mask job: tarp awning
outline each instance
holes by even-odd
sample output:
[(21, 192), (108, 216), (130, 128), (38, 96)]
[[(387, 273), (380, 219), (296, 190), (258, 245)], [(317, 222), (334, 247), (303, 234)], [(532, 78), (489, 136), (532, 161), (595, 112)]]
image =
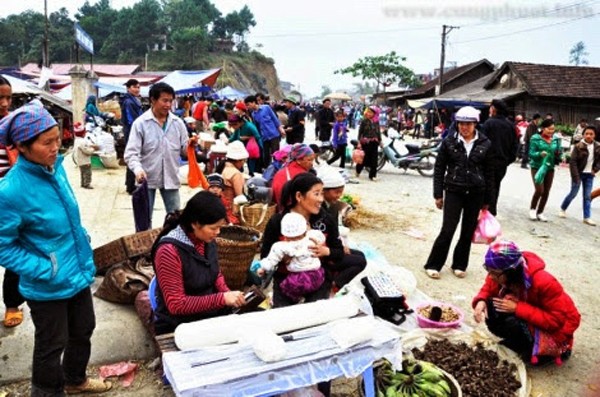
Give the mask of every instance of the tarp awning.
[(221, 68), (201, 71), (184, 71), (178, 70), (170, 73), (157, 82), (163, 82), (168, 84), (174, 88), (176, 94), (180, 95), (193, 93), (210, 91), (212, 86), (215, 84), (221, 70)]
[(42, 100), (50, 103), (58, 107), (67, 112), (72, 113), (72, 107), (66, 102), (60, 98), (54, 95), (42, 90), (35, 85), (28, 82), (9, 75), (1, 75), (4, 77), (10, 82), (12, 89), (13, 95), (25, 95), (38, 96)]
[(238, 90), (230, 86), (227, 86), (217, 91), (216, 92), (219, 98), (236, 99), (241, 99), (247, 96), (248, 95), (245, 91)]

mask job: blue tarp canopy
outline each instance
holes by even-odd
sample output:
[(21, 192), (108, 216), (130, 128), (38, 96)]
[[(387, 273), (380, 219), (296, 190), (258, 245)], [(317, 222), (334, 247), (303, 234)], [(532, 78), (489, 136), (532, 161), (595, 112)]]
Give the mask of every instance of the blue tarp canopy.
[(178, 70), (170, 73), (157, 82), (163, 82), (168, 84), (174, 88), (176, 94), (179, 95), (211, 91), (211, 88), (215, 83), (222, 69), (218, 68), (216, 69), (197, 71), (184, 71)]
[(427, 110), (437, 108), (459, 108), (465, 106), (470, 106), (481, 109), (485, 108), (489, 106), (489, 104), (482, 102), (464, 100), (444, 99), (434, 99), (420, 107)]
[(241, 99), (249, 95), (247, 94), (249, 93), (230, 87), (232, 86), (227, 86), (215, 92), (217, 94), (219, 98), (236, 99)]

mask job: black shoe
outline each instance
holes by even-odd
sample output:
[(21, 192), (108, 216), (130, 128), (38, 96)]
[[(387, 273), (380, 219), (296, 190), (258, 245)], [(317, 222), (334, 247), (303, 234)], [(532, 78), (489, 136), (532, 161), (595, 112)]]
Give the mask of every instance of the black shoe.
[(83, 186), (83, 188), (88, 189), (93, 189), (93, 187), (91, 186)]

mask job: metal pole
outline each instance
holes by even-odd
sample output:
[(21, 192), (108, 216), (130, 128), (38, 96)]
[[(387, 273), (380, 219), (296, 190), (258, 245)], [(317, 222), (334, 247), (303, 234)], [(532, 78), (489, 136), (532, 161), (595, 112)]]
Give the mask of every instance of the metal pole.
[(443, 79), (445, 59), (445, 52), (446, 38), (450, 31), (459, 27), (453, 26), (443, 25), (442, 39), (441, 46), (440, 67), (438, 87), (439, 85), (439, 91), (438, 95), (441, 95), (443, 92)]

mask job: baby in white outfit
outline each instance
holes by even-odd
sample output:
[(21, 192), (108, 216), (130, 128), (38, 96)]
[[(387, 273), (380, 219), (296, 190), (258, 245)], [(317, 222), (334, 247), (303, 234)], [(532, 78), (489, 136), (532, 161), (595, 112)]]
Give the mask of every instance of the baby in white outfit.
[(286, 240), (274, 243), (267, 257), (263, 258), (260, 262), (261, 267), (257, 270), (257, 274), (262, 276), (269, 271), (273, 271), (285, 256), (291, 257), (290, 261), (286, 268), (289, 274), (280, 284), (281, 292), (288, 297), (296, 302), (306, 295), (319, 289), (324, 281), (324, 270), (319, 259), (313, 255), (308, 247), (324, 243), (326, 239), (323, 233), (317, 230), (307, 230), (307, 221), (302, 215), (295, 213), (288, 213), (281, 220), (281, 232)]

